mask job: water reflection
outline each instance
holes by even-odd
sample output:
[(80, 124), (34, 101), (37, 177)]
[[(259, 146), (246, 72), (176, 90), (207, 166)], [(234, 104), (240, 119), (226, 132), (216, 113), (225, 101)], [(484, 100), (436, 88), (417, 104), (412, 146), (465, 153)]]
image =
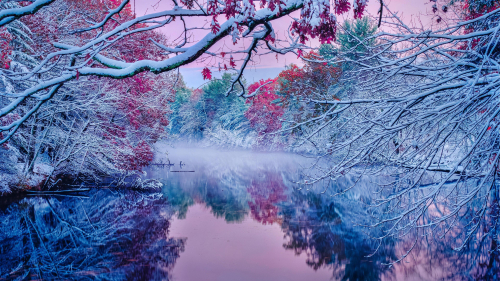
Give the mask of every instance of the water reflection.
[(172, 213), (164, 198), (157, 194), (147, 194), (134, 192), (114, 193), (108, 190), (91, 191), (88, 198), (55, 197), (49, 198), (28, 198), (11, 205), (0, 213), (1, 220), (0, 239), (0, 277), (7, 280), (40, 279), (45, 280), (63, 279), (88, 280), (169, 280), (169, 273), (183, 249), (184, 239), (168, 238), (169, 219)]
[[(382, 265), (389, 262), (395, 256), (390, 245), (383, 246), (374, 256), (366, 257), (373, 253), (374, 243), (367, 235), (343, 222), (341, 215), (334, 202), (326, 197), (312, 192), (303, 193), (295, 191), (291, 196), (291, 202), (284, 203), (282, 207), (283, 221), (282, 228), (289, 241), (283, 245), (287, 250), (292, 250), (297, 254), (307, 254), (307, 264), (315, 270), (324, 267), (332, 268), (334, 280), (380, 280), (382, 276), (390, 277), (392, 268)], [(343, 216), (344, 220), (348, 220), (348, 217)]]
[[(199, 171), (195, 174), (167, 175), (164, 181), (164, 192), (172, 204), (178, 204), (179, 218), (185, 219), (188, 207), (201, 203), (216, 217), (225, 219), (227, 223), (241, 222), (249, 216), (252, 220), (265, 225), (279, 224), (283, 238), (282, 242), (283, 250), (292, 252), (295, 256), (306, 256), (306, 264), (311, 272), (321, 269), (327, 268), (332, 272), (331, 276), (336, 280), (377, 280), (394, 278), (394, 268), (383, 265), (395, 259), (394, 245), (383, 245), (375, 255), (368, 257), (376, 246), (373, 240), (360, 229), (354, 228), (354, 220), (361, 222), (357, 217), (367, 217), (359, 200), (342, 199), (343, 203), (338, 199), (315, 191), (299, 190), (290, 179), (300, 176), (300, 166), (293, 163), (294, 158), (287, 161), (268, 159), (261, 161), (257, 159), (249, 159), (242, 165), (224, 165), (224, 161), (209, 156), (211, 164), (189, 168)], [(246, 241), (246, 243), (259, 243), (259, 241)], [(185, 162), (198, 163), (194, 160)], [(161, 172), (154, 176), (162, 176)]]
[[(171, 173), (159, 168), (147, 170), (149, 177), (160, 178), (164, 185), (161, 193), (148, 193), (129, 191), (94, 190), (85, 197), (64, 197), (26, 198), (0, 208), (0, 280), (28, 279), (101, 280), (193, 280), (181, 277), (180, 270), (192, 272), (195, 264), (200, 277), (194, 280), (214, 280), (209, 275), (217, 271), (219, 280), (389, 280), (499, 280), (500, 259), (493, 235), (482, 237), (479, 243), (471, 244), (464, 252), (458, 253), (451, 248), (462, 234), (450, 232), (442, 239), (437, 235), (427, 235), (414, 249), (405, 261), (391, 267), (384, 265), (394, 260), (412, 246), (413, 238), (420, 238), (423, 233), (417, 233), (402, 240), (386, 240), (374, 254), (377, 243), (369, 235), (378, 235), (356, 225), (370, 222), (365, 203), (369, 200), (370, 180), (352, 193), (339, 197), (331, 197), (329, 193), (320, 194), (326, 186), (306, 191), (292, 182), (301, 175), (300, 159), (290, 156), (241, 154), (232, 161), (220, 153), (191, 151), (191, 155), (205, 159), (189, 158), (189, 152), (170, 153), (174, 161), (182, 160), (193, 173)], [(496, 214), (489, 214), (485, 224), (494, 225), (497, 219)], [(186, 226), (175, 229), (175, 224)], [(257, 270), (261, 276), (253, 275)]]
[[(249, 218), (264, 225), (278, 224), (284, 237), (283, 249), (307, 258), (305, 262), (312, 271), (327, 268), (331, 271), (331, 277), (335, 280), (499, 280), (499, 257), (495, 240), (490, 236), (485, 236), (480, 244), (472, 244), (464, 251), (460, 253), (452, 250), (462, 233), (449, 232), (444, 238), (439, 238), (439, 234), (423, 236), (419, 231), (398, 241), (384, 240), (381, 246), (371, 237), (379, 235), (357, 225), (368, 224), (371, 220), (365, 204), (371, 200), (370, 196), (375, 179), (364, 179), (357, 189), (343, 196), (331, 197), (332, 193), (352, 184), (347, 177), (344, 186), (335, 186), (325, 193), (321, 194), (330, 183), (326, 182), (310, 190), (304, 190), (292, 183), (301, 177), (300, 161), (289, 155), (264, 155), (262, 160), (246, 155), (240, 156), (234, 161), (228, 161), (228, 155), (206, 153), (203, 159), (189, 159), (192, 168), (198, 171), (195, 175), (170, 176), (164, 181), (166, 195), (174, 191), (184, 193), (186, 198), (193, 198), (184, 208), (197, 204), (203, 204), (214, 216), (224, 218), (228, 223), (239, 222)], [(398, 258), (410, 248), (417, 237), (419, 242), (412, 252), (403, 262), (388, 266), (387, 265)], [(492, 215), (486, 223), (493, 224), (497, 221)], [(189, 155), (183, 154), (176, 157), (189, 158)], [(247, 243), (259, 243), (259, 241), (247, 241)], [(235, 161), (242, 161), (235, 166)]]
[(280, 174), (266, 171), (262, 173), (262, 177), (258, 179), (252, 179), (250, 187), (247, 190), (252, 200), (248, 202), (249, 207), (253, 219), (263, 224), (281, 223), (282, 221), (281, 216), (279, 216), (279, 209), (278, 204), (288, 199), (284, 192), (289, 188), (286, 187)]

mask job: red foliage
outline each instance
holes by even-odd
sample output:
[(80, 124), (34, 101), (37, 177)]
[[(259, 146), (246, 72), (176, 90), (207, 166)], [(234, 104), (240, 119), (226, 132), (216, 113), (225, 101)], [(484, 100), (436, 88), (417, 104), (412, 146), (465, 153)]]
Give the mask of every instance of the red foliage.
[[(320, 43), (330, 43), (335, 40), (336, 30), (336, 19), (330, 10), (330, 6), (329, 2), (325, 3), (321, 7), (317, 7), (313, 2), (306, 2), (301, 12), (301, 18), (292, 23), (291, 30), (299, 35), (300, 41), (304, 44), (309, 37), (314, 38), (319, 37)], [(334, 4), (333, 11), (338, 15), (345, 13), (351, 9), (351, 5), (348, 0), (334, 0)], [(364, 11), (366, 4), (359, 0), (356, 0), (357, 7), (354, 11), (355, 18), (360, 18)]]
[(203, 94), (203, 90), (201, 89), (194, 89), (192, 92), (190, 99), (191, 102), (196, 102), (200, 99)]
[(351, 7), (349, 1), (347, 0), (335, 0), (335, 13), (338, 15), (342, 14), (349, 11)]
[(288, 95), (291, 95), (296, 93), (296, 89), (292, 87), (287, 86), (293, 83), (301, 81), (304, 77), (305, 76), (305, 72), (303, 68), (298, 67), (297, 65), (292, 65), (289, 69), (282, 71), (279, 75), (280, 80), (281, 92)]
[(2, 68), (9, 69), (10, 67), (10, 57), (9, 57), (12, 51), (10, 44), (13, 38), (11, 34), (9, 33), (5, 27), (1, 27), (0, 30), (0, 67)]
[[(284, 101), (290, 100), (291, 96), (300, 97), (319, 98), (312, 93), (326, 93), (329, 86), (336, 82), (336, 81), (340, 75), (341, 69), (336, 66), (331, 66), (326, 63), (314, 62), (308, 62), (305, 66), (301, 68), (295, 65), (293, 65), (288, 69), (281, 72), (278, 77), (279, 86), (280, 90), (280, 94), (284, 96)], [(313, 52), (303, 55), (304, 58), (309, 59), (319, 59), (317, 53)], [(336, 97), (327, 97), (331, 99)]]
[[(315, 38), (317, 36), (322, 43), (328, 42), (329, 43), (335, 40), (336, 26), (336, 19), (333, 13), (339, 15), (351, 10), (351, 5), (349, 0), (334, 0), (332, 4), (330, 1), (317, 2), (313, 1), (306, 1), (301, 11), (300, 18), (294, 21), (290, 29), (299, 35), (301, 43), (304, 43), (310, 37)], [(213, 15), (225, 14), (227, 19), (229, 19), (238, 15), (243, 15), (247, 14), (251, 17), (255, 5), (253, 0), (249, 0), (249, 3), (253, 8), (245, 4), (242, 4), (240, 0), (223, 0), (224, 3), (214, 0), (208, 0), (208, 14)], [(284, 2), (280, 0), (262, 0), (260, 3), (260, 8), (267, 8), (279, 16), (282, 12)], [(366, 1), (356, 0), (356, 7), (354, 10), (354, 17), (359, 19), (362, 15), (366, 5)], [(213, 20), (211, 25), (213, 33), (219, 28), (215, 20)], [(241, 31), (242, 26), (236, 23), (239, 31)], [(266, 38), (266, 40), (274, 42), (274, 38)], [(249, 14), (247, 9), (252, 9)]]
[(121, 145), (118, 150), (115, 151), (115, 156), (116, 166), (122, 170), (133, 171), (137, 171), (146, 166), (153, 160), (154, 154), (150, 145), (143, 141), (141, 141), (135, 146), (133, 146), (128, 143)]
[[(499, 8), (500, 7), (500, 3), (497, 2), (499, 1), (492, 1), (491, 5), (490, 6), (484, 5), (481, 7), (474, 7), (477, 5), (472, 5), (471, 1), (475, 1), (473, 0), (466, 0), (464, 4), (463, 10), (465, 13), (464, 20), (471, 20), (479, 17), (485, 14), (493, 11)], [(471, 32), (471, 30), (468, 31)]]
[[(485, 14), (493, 11), (500, 8), (500, 4), (499, 1), (491, 1), (490, 6), (484, 5), (481, 7), (477, 7), (477, 4), (472, 0), (466, 0), (462, 7), (463, 13), (462, 17), (464, 21), (472, 20), (479, 17)], [(474, 38), (470, 43), (464, 42), (457, 48), (465, 51), (468, 47), (475, 48), (480, 42), (481, 38)], [(464, 33), (467, 34), (471, 33), (475, 31), (477, 27), (470, 25), (465, 28)], [(461, 55), (459, 53), (454, 52), (450, 53), (455, 56)]]
[[(101, 11), (108, 11), (108, 9), (114, 9), (118, 7), (123, 1), (121, 0), (68, 0), (66, 1), (71, 2), (77, 5), (81, 8), (86, 9), (89, 7), (92, 7), (101, 8), (100, 12)], [(129, 2), (120, 13), (121, 16), (125, 16), (128, 17), (133, 16), (132, 7), (131, 8), (131, 3)]]
[[(259, 145), (263, 145), (270, 137), (269, 133), (275, 132), (281, 129), (281, 119), (287, 107), (293, 120), (299, 123), (306, 119), (316, 117), (328, 109), (326, 105), (317, 104), (313, 105), (303, 102), (299, 102), (296, 100), (318, 99), (316, 100), (334, 99), (338, 100), (337, 96), (329, 94), (329, 89), (331, 85), (336, 83), (341, 71), (340, 67), (327, 64), (320, 62), (308, 62), (304, 67), (300, 67), (293, 65), (289, 68), (281, 72), (277, 78), (264, 81), (260, 81), (251, 85), (249, 89), (250, 94), (254, 93), (259, 88), (259, 93), (247, 101), (252, 103), (245, 115), (250, 122), (250, 125), (257, 131), (259, 136), (261, 136)], [(318, 55), (313, 52), (304, 55), (304, 57), (312, 60), (319, 59)]]
[(206, 66), (202, 71), (203, 79), (206, 80), (210, 80), (212, 79), (212, 75), (210, 69), (209, 70)]
[[(136, 169), (142, 165), (141, 160), (137, 163), (126, 157), (137, 154), (148, 155), (146, 141), (134, 146), (144, 134), (144, 128), (149, 129), (150, 140), (158, 139), (168, 121), (165, 116), (165, 112), (168, 107), (167, 101), (152, 106), (148, 103), (157, 90), (152, 86), (161, 83), (145, 74), (139, 74), (134, 77), (112, 82), (116, 91), (121, 93), (120, 98), (113, 101), (114, 112), (102, 115), (102, 120), (107, 122), (107, 137), (114, 140), (116, 146), (123, 147), (122, 151), (133, 151), (116, 157), (122, 162), (131, 160), (131, 164), (119, 164), (127, 169)], [(79, 11), (70, 15), (62, 20), (55, 14), (39, 13), (22, 19), (31, 29), (36, 39), (34, 45), (35, 53), (40, 55), (55, 51), (52, 42), (59, 41), (75, 30), (89, 25), (89, 19), (96, 23), (104, 19), (109, 8), (115, 8), (121, 4), (122, 0), (68, 0), (57, 2), (61, 5), (70, 5), (70, 10)], [(303, 95), (308, 95), (307, 89), (298, 88), (293, 79), (309, 79), (314, 82), (324, 78), (321, 73), (330, 71), (308, 66), (308, 69), (297, 69), (293, 72), (280, 74), (280, 79), (261, 81), (250, 86), (250, 93), (266, 82), (272, 81), (260, 89), (261, 93), (248, 100), (251, 105), (245, 115), (249, 119), (252, 126), (262, 135), (279, 130), (281, 126), (280, 118), (284, 113), (284, 108), (276, 102), (283, 102), (283, 97), (276, 93), (277, 87), (282, 87), (287, 94), (296, 91)], [(301, 18), (293, 23), (291, 29), (298, 34), (303, 43), (310, 37), (318, 37), (321, 42), (330, 42), (335, 39), (336, 19), (332, 12), (343, 14), (352, 8), (348, 0), (334, 0), (332, 8), (330, 2), (306, 2), (301, 12)], [(162, 60), (166, 58), (160, 48), (147, 48), (143, 44), (151, 44), (149, 38), (160, 40), (164, 38), (160, 33), (150, 32), (140, 32), (124, 38), (101, 53), (128, 62), (146, 59)], [(243, 14), (245, 8), (239, 0), (224, 0), (224, 5), (215, 0), (208, 0), (208, 12), (212, 17), (211, 32), (216, 33), (220, 31), (220, 27), (216, 16), (225, 14), (227, 19)], [(81, 45), (101, 32), (107, 32), (122, 23), (135, 17), (129, 3), (124, 9), (101, 29), (74, 35), (69, 41), (76, 45)], [(280, 13), (282, 8), (281, 0), (261, 1), (261, 5)], [(360, 0), (356, 0), (358, 5), (354, 12), (357, 18), (365, 9)], [(212, 80), (212, 74), (209, 68), (205, 67), (202, 71), (203, 79)], [(8, 55), (9, 49), (1, 45), (0, 57), (3, 61)], [(180, 0), (189, 9), (194, 7), (192, 0)], [(114, 122), (115, 112), (125, 121), (118, 124)], [(246, 23), (236, 24), (236, 31), (242, 32)], [(145, 23), (131, 26), (129, 30), (145, 27)], [(229, 67), (236, 68), (235, 60), (230, 56)], [(266, 39), (274, 43), (275, 38), (269, 34)], [(92, 60), (89, 66), (96, 65), (102, 66)], [(83, 80), (77, 70), (77, 79)], [(0, 34), (0, 39), (8, 36)], [(149, 159), (149, 155), (141, 159)], [(223, 66), (227, 71), (227, 64)], [(298, 56), (302, 56), (301, 50)], [(323, 69), (329, 69), (327, 65)], [(315, 75), (319, 76), (314, 80)]]
[[(308, 39), (308, 37), (314, 38), (319, 37), (321, 43), (330, 43), (335, 40), (336, 28), (336, 20), (334, 16), (328, 11), (327, 13), (326, 11), (320, 15), (320, 24), (315, 26), (311, 25), (309, 21), (301, 20), (303, 21), (295, 21), (292, 23), (291, 30), (299, 34), (300, 41), (303, 45)], [(304, 9), (302, 14), (306, 13), (308, 17), (312, 16), (312, 11)]]
[(211, 30), (213, 34), (216, 34), (220, 29), (220, 25), (217, 20), (217, 15), (214, 15), (213, 18), (211, 25)]
[(281, 11), (281, 5), (279, 4), (283, 3), (279, 0), (269, 0), (268, 8), (272, 11), (274, 11), (277, 7), (278, 9), (278, 13), (281, 13), (282, 9)]
[(364, 5), (359, 1), (361, 0), (356, 0), (357, 6), (354, 10), (354, 18), (358, 19), (363, 17), (361, 16), (363, 16), (366, 5)]
[(268, 34), (270, 35), (266, 36), (265, 40), (272, 43), (275, 43), (275, 38), (272, 34)]
[[(63, 3), (67, 5), (69, 10), (82, 11), (78, 13), (73, 13), (66, 18), (64, 22), (57, 18), (57, 13), (37, 13), (22, 18), (22, 20), (30, 29), (33, 34), (34, 43), (32, 46), (37, 54), (45, 54), (50, 52), (59, 51), (51, 44), (62, 39), (67, 40), (68, 32), (80, 29), (89, 25), (88, 20), (91, 17), (93, 21), (98, 22), (104, 19), (108, 10), (118, 7), (123, 0), (68, 0)], [(112, 57), (117, 56), (122, 60), (129, 62), (144, 59), (163, 59), (167, 57), (159, 49), (154, 47), (149, 38), (151, 38), (160, 43), (164, 35), (158, 32), (150, 31), (136, 33), (121, 39), (119, 44), (115, 44), (110, 48), (102, 52), (103, 56), (112, 53)], [(115, 20), (109, 20), (102, 30), (95, 30), (76, 34), (74, 39), (76, 45), (82, 45), (96, 36), (98, 32), (106, 32), (111, 30), (124, 22), (135, 18), (129, 2), (120, 13), (114, 17)], [(131, 30), (146, 27), (146, 24), (136, 24), (130, 28)]]
[[(163, 99), (154, 98), (157, 93), (158, 89), (170, 87), (172, 85), (163, 85), (163, 80), (155, 77), (148, 73), (142, 73), (132, 77), (115, 81), (111, 81), (116, 91), (120, 93), (111, 104), (116, 110), (101, 118), (106, 125), (108, 137), (114, 146), (116, 167), (125, 170), (139, 170), (153, 160), (152, 148), (145, 139), (153, 143), (157, 141), (165, 132), (165, 128), (169, 123), (167, 116), (169, 105), (168, 103), (173, 100), (167, 98)], [(126, 118), (121, 117), (120, 125), (116, 124), (114, 118), (115, 113)]]
[(241, 12), (241, 8), (237, 0), (225, 0), (225, 5), (224, 14), (226, 15), (226, 19), (230, 19), (230, 18), (235, 16), (237, 13)]
[(277, 86), (276, 79), (270, 79), (266, 80), (261, 80), (249, 86), (248, 90), (251, 94), (258, 89), (260, 93), (246, 100), (247, 103), (251, 103), (251, 105), (245, 113), (245, 117), (250, 121), (250, 125), (258, 132), (259, 136), (263, 136), (281, 129), (281, 123), (280, 118), (284, 113), (284, 108), (276, 103), (276, 101), (281, 101), (281, 97), (276, 94)]
[[(103, 106), (104, 111), (98, 111), (97, 118), (101, 119), (103, 145), (113, 152), (116, 167), (123, 170), (139, 170), (153, 159), (152, 148), (150, 144), (158, 140), (165, 132), (164, 128), (169, 124), (167, 117), (169, 105), (175, 95), (159, 98), (158, 92), (170, 88), (169, 81), (149, 73), (140, 73), (133, 77), (118, 80), (103, 78), (113, 93)], [(21, 19), (31, 30), (35, 34), (33, 47), (36, 53), (42, 54), (55, 51), (52, 42), (68, 40), (68, 34), (67, 29), (72, 30), (88, 26), (87, 18), (91, 18), (97, 22), (103, 20), (108, 10), (119, 6), (123, 0), (69, 0), (59, 4), (68, 5), (73, 10), (82, 12), (73, 14), (62, 23), (58, 18), (52, 17), (52, 13), (38, 13)], [(126, 37), (102, 53), (129, 62), (145, 59), (161, 60), (167, 57), (157, 48), (149, 48), (144, 44), (151, 44), (149, 38), (161, 43), (164, 37), (161, 33), (150, 31), (136, 33)], [(120, 13), (104, 26), (104, 32), (111, 30), (123, 22), (135, 18), (129, 3)], [(102, 30), (95, 30), (73, 36), (71, 40), (79, 45), (92, 38)], [(144, 23), (130, 27), (131, 30), (144, 27)], [(86, 77), (88, 82), (99, 78), (93, 77)], [(82, 80), (81, 74), (77, 71), (76, 78)], [(99, 63), (91, 61), (89, 66)], [(85, 60), (91, 59), (87, 53)]]
[(230, 66), (233, 68), (237, 67), (236, 66), (235, 62), (232, 56), (230, 58)]
[[(292, 102), (296, 103), (295, 107), (294, 119), (299, 122), (300, 119), (313, 117), (318, 114), (322, 113), (324, 109), (319, 105), (310, 113), (314, 116), (303, 116), (304, 104), (296, 102), (296, 98), (333, 99), (339, 99), (335, 96), (328, 96), (328, 90), (330, 86), (335, 83), (340, 75), (340, 67), (330, 65), (319, 62), (309, 62), (303, 68), (293, 65), (288, 69), (281, 72), (277, 78), (264, 81), (262, 80), (249, 86), (248, 90), (251, 95), (257, 90), (260, 92), (246, 101), (252, 104), (244, 114), (250, 122), (250, 124), (258, 133), (261, 138), (261, 145), (268, 139), (267, 134), (275, 132), (281, 129), (281, 122), (279, 118), (283, 116), (286, 107), (290, 106)], [(318, 59), (318, 55), (313, 52), (304, 55), (305, 58), (312, 59)]]
[(181, 0), (181, 3), (185, 5), (187, 9), (192, 9), (194, 6), (194, 0)]
[[(145, 74), (141, 73), (133, 77), (124, 79), (116, 83), (116, 87), (124, 94), (116, 101), (117, 109), (126, 114), (130, 125), (136, 130), (142, 127), (154, 128), (158, 122), (163, 126), (167, 126), (169, 122), (166, 117), (166, 113), (163, 109), (168, 107), (168, 101), (166, 100), (161, 103), (163, 104), (155, 104), (153, 107), (150, 103), (150, 96), (155, 94), (152, 87), (156, 82)], [(158, 128), (159, 132), (163, 132), (163, 129)]]

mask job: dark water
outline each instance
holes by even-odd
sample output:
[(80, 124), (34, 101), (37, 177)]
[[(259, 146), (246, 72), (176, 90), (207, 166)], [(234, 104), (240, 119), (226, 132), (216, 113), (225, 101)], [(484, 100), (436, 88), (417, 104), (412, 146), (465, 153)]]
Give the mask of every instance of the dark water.
[[(224, 152), (196, 149), (177, 149), (159, 157), (167, 157), (176, 165), (169, 169), (153, 168), (146, 170), (148, 178), (159, 178), (164, 186), (159, 193), (131, 191), (94, 190), (80, 197), (30, 197), (0, 206), (0, 280), (450, 280), (498, 280), (498, 256), (487, 242), (460, 253), (453, 251), (450, 239), (439, 239), (431, 237), (418, 245), (404, 261), (393, 266), (386, 265), (406, 251), (414, 242), (386, 240), (374, 254), (376, 244), (367, 229), (357, 226), (370, 220), (364, 202), (374, 181), (368, 179), (356, 190), (342, 197), (331, 197), (332, 190), (339, 187), (331, 186), (323, 193), (325, 186), (320, 185), (309, 190), (295, 184), (308, 162), (296, 156), (277, 154), (255, 154), (243, 152)], [(187, 165), (179, 167), (180, 160)]]

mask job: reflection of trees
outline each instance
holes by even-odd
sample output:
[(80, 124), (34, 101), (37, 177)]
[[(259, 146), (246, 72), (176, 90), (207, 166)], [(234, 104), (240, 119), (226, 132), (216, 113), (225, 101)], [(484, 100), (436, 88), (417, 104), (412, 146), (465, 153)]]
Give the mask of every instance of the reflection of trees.
[(276, 204), (286, 200), (286, 196), (283, 192), (288, 189), (284, 184), (281, 175), (277, 173), (265, 173), (263, 178), (257, 179), (253, 179), (251, 186), (247, 190), (253, 200), (253, 201), (248, 202), (252, 216), (255, 220), (264, 224), (271, 224), (278, 221), (278, 207)]
[[(207, 174), (201, 172), (201, 176), (196, 176), (191, 178), (183, 177), (172, 177), (163, 183), (166, 187), (163, 191), (169, 202), (176, 210), (180, 219), (184, 219), (186, 215), (188, 207), (197, 202), (204, 204), (216, 218), (224, 218), (226, 222), (241, 222), (249, 212), (249, 208), (254, 219), (265, 224), (278, 221), (278, 207), (276, 204), (286, 199), (285, 192), (287, 188), (284, 183), (281, 174), (277, 172), (259, 172), (259, 178), (240, 175), (237, 173), (229, 173), (226, 172)], [(251, 198), (249, 202), (249, 194)]]
[[(289, 196), (290, 201), (280, 204), (282, 220), (282, 228), (288, 241), (284, 245), (285, 249), (292, 250), (298, 255), (307, 254), (307, 264), (315, 270), (325, 267), (333, 269), (333, 278), (340, 280), (369, 280), (419, 278), (431, 280), (500, 280), (500, 261), (497, 224), (497, 211), (488, 213), (484, 222), (478, 232), (479, 243), (471, 241), (466, 249), (460, 252), (455, 251), (453, 247), (461, 243), (464, 235), (459, 228), (448, 229), (446, 236), (440, 237), (446, 229), (434, 229), (434, 233), (428, 233), (416, 232), (411, 235), (406, 235), (396, 241), (387, 241), (376, 251), (377, 246), (369, 236), (361, 231), (362, 227), (353, 227), (349, 221), (359, 219), (354, 217), (360, 215), (354, 213), (342, 213), (359, 207), (358, 205), (340, 201), (344, 199), (333, 199), (311, 192), (303, 193), (296, 191)], [(409, 255), (403, 262), (397, 263), (392, 267), (385, 265), (393, 261), (411, 248), (418, 237), (418, 242)], [(341, 213), (335, 208), (342, 209)]]
[(27, 199), (12, 205), (5, 211), (1, 213), (0, 238), (1, 251), (0, 260), (0, 278), (13, 279), (49, 279), (148, 280), (169, 280), (169, 273), (183, 249), (185, 240), (168, 238), (167, 236), (171, 212), (162, 198), (157, 195), (128, 192), (114, 195), (109, 190), (92, 191), (90, 199), (72, 198), (37, 198)]
[(381, 264), (388, 262), (393, 254), (390, 247), (382, 247), (373, 257), (366, 257), (373, 252), (374, 246), (371, 240), (364, 234), (344, 224), (336, 210), (333, 202), (327, 200), (325, 196), (320, 195), (310, 192), (305, 194), (295, 191), (291, 197), (291, 203), (283, 204), (282, 212), (283, 218), (282, 228), (288, 241), (284, 246), (287, 249), (292, 250), (298, 255), (303, 253), (307, 255), (307, 264), (316, 270), (323, 267), (332, 267), (334, 277), (343, 280), (379, 280), (382, 274), (388, 272), (389, 268)]
[[(485, 239), (479, 244), (475, 243), (460, 252), (455, 251), (451, 246), (450, 239), (431, 239), (422, 242), (412, 251), (412, 255), (403, 262), (395, 265), (397, 271), (401, 271), (403, 276), (422, 275), (423, 272), (434, 279), (445, 280), (500, 280), (500, 257), (495, 239), (484, 237)], [(409, 243), (405, 243), (407, 248)], [(422, 272), (416, 272), (417, 269)]]
[[(281, 226), (287, 240), (284, 248), (307, 256), (307, 263), (312, 269), (331, 268), (334, 279), (343, 280), (403, 280), (408, 278), (428, 280), (493, 280), (498, 279), (499, 258), (498, 254), (489, 252), (499, 247), (493, 237), (498, 237), (498, 232), (493, 232), (482, 239), (481, 245), (471, 244), (464, 252), (458, 253), (451, 248), (458, 243), (463, 236), (461, 232), (450, 232), (442, 239), (438, 239), (443, 230), (435, 229), (435, 233), (426, 235), (422, 242), (422, 233), (418, 233), (420, 241), (405, 260), (390, 267), (384, 264), (393, 261), (412, 246), (414, 241), (412, 235), (404, 236), (398, 241), (386, 240), (377, 251), (376, 241), (363, 232), (364, 228), (354, 226), (355, 223), (367, 225), (370, 219), (366, 206), (359, 201), (370, 202), (370, 192), (374, 179), (367, 179), (363, 184), (363, 188), (356, 191), (359, 195), (353, 196), (331, 197), (327, 194), (319, 194), (318, 190), (325, 190), (324, 186), (317, 186), (315, 191), (309, 192), (294, 190), (286, 185), (299, 175), (295, 172), (282, 172), (270, 169), (261, 169), (258, 164), (252, 169), (248, 169), (245, 173), (236, 167), (232, 169), (223, 169), (219, 172), (201, 172), (193, 175), (171, 176), (165, 183), (164, 193), (169, 203), (181, 219), (185, 217), (188, 207), (196, 202), (205, 205), (213, 215), (229, 222), (242, 221), (249, 210), (253, 219), (263, 224), (270, 224), (275, 222)], [(497, 207), (492, 207), (492, 212), (486, 215), (490, 218), (480, 228), (487, 230), (496, 229)], [(339, 188), (350, 185), (353, 181), (339, 182)], [(378, 237), (379, 233), (372, 233), (373, 237)]]
[[(462, 251), (457, 251), (453, 248), (463, 242), (463, 237), (467, 234), (463, 232), (459, 223), (453, 228), (448, 229), (444, 228), (435, 228), (433, 234), (425, 236), (420, 232), (415, 231), (404, 240), (398, 243), (397, 248), (401, 251), (407, 251), (418, 238), (418, 242), (408, 258), (406, 258), (405, 262), (394, 265), (405, 276), (420, 274), (422, 272), (416, 272), (417, 268), (434, 279), (447, 280), (500, 280), (500, 257), (498, 241), (497, 214), (498, 210), (494, 207), (486, 214), (484, 219), (481, 223), (477, 235), (477, 240), (470, 240)], [(424, 222), (430, 221), (429, 216), (423, 216)]]
[(230, 193), (224, 194), (223, 192), (212, 189), (207, 189), (204, 194), (204, 199), (206, 206), (210, 208), (212, 213), (218, 218), (224, 218), (226, 222), (241, 222), (244, 218), (248, 211), (246, 207), (234, 194)]
[[(168, 204), (172, 206), (176, 211), (177, 217), (180, 219), (185, 219), (186, 217), (189, 206), (193, 205), (194, 201), (191, 195), (181, 188), (181, 183), (172, 180), (168, 182), (168, 188), (164, 189), (163, 192), (168, 201)], [(167, 186), (167, 184), (164, 183), (164, 186)]]
[(188, 208), (196, 202), (203, 203), (211, 212), (216, 218), (223, 218), (227, 222), (241, 222), (249, 211), (245, 199), (245, 193), (237, 193), (238, 189), (231, 189), (221, 184), (219, 180), (210, 177), (196, 178), (190, 181), (181, 181), (174, 177), (164, 184), (169, 188), (165, 188), (163, 192), (168, 199), (168, 203), (177, 211), (177, 217), (183, 220), (186, 216)]

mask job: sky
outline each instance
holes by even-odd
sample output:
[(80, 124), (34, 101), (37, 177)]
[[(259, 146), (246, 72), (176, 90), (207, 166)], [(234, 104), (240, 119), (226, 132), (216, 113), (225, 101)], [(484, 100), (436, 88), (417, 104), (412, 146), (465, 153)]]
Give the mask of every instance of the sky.
[[(255, 64), (249, 67), (245, 70), (244, 75), (248, 83), (256, 82), (261, 79), (274, 78), (288, 65), (292, 63), (301, 64), (299, 59), (293, 54), (277, 56), (273, 55), (255, 56)], [(429, 0), (383, 0), (393, 12), (398, 12), (398, 14), (406, 23), (413, 23), (418, 25), (422, 22), (429, 21), (432, 4)], [(219, 62), (209, 61), (197, 62), (181, 67), (180, 71), (183, 76), (186, 85), (192, 88), (197, 88), (203, 86), (207, 81), (202, 78), (201, 70), (206, 66), (217, 66)], [(172, 9), (172, 0), (135, 0), (136, 15), (141, 16), (147, 14), (152, 13), (161, 9)], [(279, 30), (277, 36), (286, 36), (285, 32), (288, 28), (291, 21), (290, 17), (286, 17), (273, 22), (274, 30)], [(178, 20), (167, 27), (160, 29), (168, 38), (173, 39), (179, 36), (175, 31), (182, 30)], [(378, 0), (368, 0), (367, 11), (368, 15), (376, 16), (380, 5)], [(243, 47), (240, 45), (235, 47), (227, 40), (213, 47), (210, 51), (219, 52), (224, 48), (235, 49)], [(338, 20), (341, 22), (352, 17), (352, 12), (338, 17)], [(212, 69), (214, 77), (220, 77), (222, 73), (217, 72), (216, 67)], [(308, 43), (315, 47), (320, 43), (316, 40), (312, 40)], [(202, 32), (197, 36), (203, 36)], [(134, 7), (134, 0), (132, 0), (132, 4)], [(243, 41), (241, 45), (246, 45)]]

